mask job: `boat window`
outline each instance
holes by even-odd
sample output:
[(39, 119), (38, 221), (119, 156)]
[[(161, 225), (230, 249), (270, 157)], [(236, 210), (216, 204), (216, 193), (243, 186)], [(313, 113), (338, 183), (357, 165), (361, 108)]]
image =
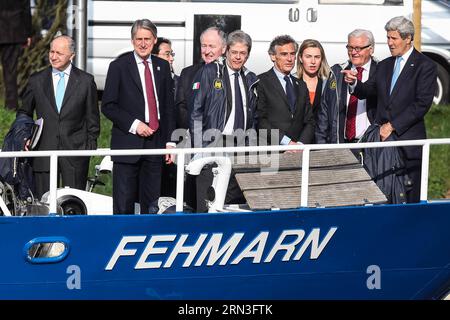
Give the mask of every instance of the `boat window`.
[(36, 238), (32, 240), (25, 245), (24, 252), (28, 261), (32, 263), (53, 263), (61, 261), (66, 257), (69, 251), (69, 242), (67, 239), (60, 237), (45, 237), (41, 238)]
[(61, 242), (55, 242), (51, 243), (37, 243), (31, 246), (28, 252), (29, 257), (32, 258), (54, 258), (59, 256), (64, 253), (65, 249), (65, 244)]

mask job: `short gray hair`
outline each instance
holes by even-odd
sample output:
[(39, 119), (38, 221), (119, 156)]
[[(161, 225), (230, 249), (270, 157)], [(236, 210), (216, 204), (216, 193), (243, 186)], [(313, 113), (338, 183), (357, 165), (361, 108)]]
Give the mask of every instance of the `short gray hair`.
[(153, 22), (152, 22), (148, 19), (137, 19), (133, 24), (131, 30), (131, 37), (133, 40), (136, 33), (137, 33), (138, 29), (144, 29), (148, 30), (152, 33), (155, 38), (157, 38), (157, 28)]
[(218, 34), (221, 41), (223, 47), (225, 47), (227, 43), (226, 39), (226, 35), (224, 31), (218, 27), (214, 26), (213, 26), (206, 29), (201, 33), (200, 38), (200, 42), (206, 33), (214, 31)]
[(281, 35), (276, 37), (271, 41), (268, 52), (271, 55), (275, 55), (276, 53), (276, 46), (283, 46), (287, 44), (293, 43), (294, 45), (295, 51), (297, 54), (298, 48), (298, 44), (291, 36), (287, 35)]
[(403, 40), (410, 36), (412, 41), (414, 38), (414, 26), (413, 22), (403, 16), (399, 16), (391, 19), (386, 23), (385, 28), (386, 31), (398, 31), (398, 32)]
[(371, 31), (363, 29), (356, 29), (354, 30), (348, 34), (348, 39), (356, 37), (365, 37), (368, 39), (369, 43), (372, 47), (373, 49), (375, 46), (375, 42), (374, 37)]
[(250, 53), (252, 46), (252, 40), (250, 36), (248, 34), (241, 30), (235, 30), (228, 35), (227, 40), (227, 50), (233, 45), (237, 43), (242, 43), (247, 46), (248, 49), (248, 53)]
[(51, 42), (50, 47), (54, 40), (61, 38), (66, 39), (68, 42), (68, 46), (71, 53), (75, 54), (75, 42), (72, 37), (71, 37), (67, 35), (59, 35), (55, 37), (54, 37)]

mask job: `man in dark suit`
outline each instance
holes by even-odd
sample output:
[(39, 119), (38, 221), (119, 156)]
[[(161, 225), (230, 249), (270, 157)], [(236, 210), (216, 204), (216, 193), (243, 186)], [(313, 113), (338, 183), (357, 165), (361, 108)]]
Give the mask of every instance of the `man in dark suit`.
[(302, 143), (306, 144), (314, 142), (314, 121), (312, 109), (310, 105), (307, 88), (305, 83), (292, 76), (291, 72), (294, 67), (298, 45), (293, 38), (287, 35), (275, 37), (270, 44), (269, 53), (270, 57), (274, 64), (274, 67), (268, 71), (258, 76), (260, 80), (257, 87), (258, 103), (257, 101), (258, 128), (260, 136), (260, 142), (264, 143), (264, 140), (272, 144), (280, 144), (284, 145)]
[(0, 3), (0, 50), (1, 62), (3, 70), (3, 76), (5, 88), (5, 108), (12, 110), (16, 110), (18, 106), (17, 65), (23, 46), (29, 46), (31, 42), (31, 21), (30, 0), (2, 0)]
[[(174, 59), (175, 54), (172, 49), (172, 43), (168, 38), (158, 37), (155, 45), (152, 50), (152, 54), (156, 56), (169, 62), (173, 81), (173, 91), (174, 97), (176, 96), (177, 84), (178, 84), (179, 76), (174, 73), (173, 65)], [(173, 163), (168, 164), (163, 164), (162, 170), (161, 183), (161, 196), (166, 197), (171, 197), (175, 198), (176, 194), (177, 166)]]
[[(391, 19), (385, 26), (387, 33), (387, 41), (392, 56), (378, 63), (376, 74), (364, 83), (360, 83), (352, 71), (344, 71), (346, 81), (353, 84), (354, 92), (359, 98), (363, 98), (375, 95), (377, 96), (377, 110), (375, 122), (380, 125), (380, 137), (382, 142), (391, 136), (395, 140), (403, 140), (426, 139), (426, 132), (424, 118), (431, 106), (436, 87), (437, 68), (435, 63), (429, 58), (415, 50), (413, 46), (414, 26), (410, 20), (400, 16)], [(406, 161), (406, 172), (412, 181), (412, 187), (407, 193), (407, 202), (418, 202), (420, 198), (421, 164), (421, 147), (402, 147)]]
[[(24, 113), (32, 117), (35, 111), (37, 118), (44, 119), (43, 130), (36, 150), (73, 150), (96, 149), (97, 145), (97, 140), (100, 130), (99, 110), (97, 100), (97, 90), (93, 76), (77, 68), (71, 64), (75, 54), (74, 50), (75, 46), (73, 40), (67, 36), (58, 36), (51, 43), (49, 54), (50, 67), (34, 74), (30, 78), (22, 96), (22, 106), (17, 113)], [(60, 157), (58, 163), (59, 172), (62, 179), (62, 185), (85, 190), (90, 157)], [(33, 161), (33, 168), (36, 185), (36, 195), (39, 199), (49, 189), (49, 159), (45, 157), (36, 157)]]
[(361, 79), (362, 83), (375, 74), (377, 63), (372, 57), (374, 50), (375, 43), (373, 35), (369, 30), (357, 29), (348, 34), (347, 52), (349, 60), (342, 64), (336, 64), (332, 67), (332, 71), (324, 89), (321, 104), (318, 111), (315, 131), (316, 143), (340, 143), (357, 142), (363, 135), (371, 123), (374, 122), (376, 111), (376, 96), (372, 96), (365, 99), (358, 99), (350, 94), (348, 87), (340, 70), (360, 70)]
[[(113, 122), (111, 141), (111, 149), (158, 149), (172, 147), (170, 141), (175, 122), (173, 110), (173, 84), (169, 62), (150, 54), (157, 39), (157, 28), (149, 19), (143, 19), (134, 21), (131, 32), (134, 51), (123, 55), (111, 63), (108, 71), (102, 101), (102, 112)], [(114, 163), (113, 186), (113, 214), (134, 214), (134, 202), (140, 202), (140, 213), (154, 212), (155, 205), (160, 195), (162, 156), (116, 156), (112, 157)], [(172, 163), (173, 155), (165, 155), (166, 163)]]
[[(244, 67), (250, 53), (252, 44), (250, 36), (241, 30), (235, 30), (227, 38), (227, 46), (225, 63), (214, 62), (205, 65), (198, 73), (195, 79), (189, 128), (192, 135), (194, 147), (200, 148), (205, 147), (233, 147), (245, 144), (246, 130), (254, 128), (255, 109), (256, 97), (252, 89), (257, 80), (256, 75)], [(205, 166), (197, 179), (197, 211), (202, 212), (207, 211), (206, 200), (208, 187), (213, 183), (213, 175), (211, 166)], [(242, 193), (232, 172), (228, 188), (225, 203), (246, 203)], [(211, 137), (212, 141), (207, 138)]]

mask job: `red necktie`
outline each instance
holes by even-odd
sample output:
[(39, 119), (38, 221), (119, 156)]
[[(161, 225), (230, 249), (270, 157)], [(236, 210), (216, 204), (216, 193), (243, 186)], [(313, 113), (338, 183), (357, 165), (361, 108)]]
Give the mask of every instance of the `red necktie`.
[[(349, 100), (347, 112), (346, 123), (346, 127), (345, 134), (348, 141), (352, 141), (355, 138), (356, 134), (356, 119), (357, 109), (358, 99), (355, 95), (351, 95)], [(361, 67), (357, 67), (357, 80), (360, 81), (362, 80), (362, 73), (364, 69)]]
[(148, 63), (149, 62), (145, 60), (143, 61), (145, 68), (145, 84), (146, 90), (147, 100), (149, 111), (149, 126), (152, 130), (156, 131), (158, 129), (159, 125), (157, 110), (156, 100), (155, 98), (153, 82), (151, 72)]

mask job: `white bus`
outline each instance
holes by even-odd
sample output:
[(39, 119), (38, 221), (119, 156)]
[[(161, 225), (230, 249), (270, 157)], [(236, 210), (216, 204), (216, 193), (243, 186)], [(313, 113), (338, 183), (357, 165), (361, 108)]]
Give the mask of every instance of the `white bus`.
[[(346, 48), (347, 34), (356, 28), (371, 29), (376, 39), (375, 56), (380, 60), (389, 55), (384, 28), (385, 23), (391, 18), (399, 15), (412, 16), (412, 0), (235, 0), (171, 0), (149, 1), (140, 0), (114, 1), (88, 0), (87, 71), (93, 74), (99, 89), (103, 89), (109, 63), (119, 55), (132, 49), (130, 38), (131, 25), (137, 19), (148, 18), (158, 26), (158, 35), (172, 40), (175, 57), (174, 68), (176, 73), (180, 73), (182, 68), (198, 61), (200, 56), (199, 35), (206, 28), (212, 25), (217, 25), (223, 28), (226, 33), (241, 28), (253, 38), (253, 48), (247, 65), (249, 69), (258, 74), (268, 70), (272, 64), (267, 53), (270, 41), (277, 35), (290, 34), (300, 43), (303, 39), (312, 38), (319, 40), (324, 46), (329, 64), (346, 61), (347, 57)], [(446, 61), (446, 65), (441, 68), (447, 71), (441, 81), (448, 85), (448, 68), (450, 57)], [(448, 89), (441, 94), (441, 100), (448, 98)]]

